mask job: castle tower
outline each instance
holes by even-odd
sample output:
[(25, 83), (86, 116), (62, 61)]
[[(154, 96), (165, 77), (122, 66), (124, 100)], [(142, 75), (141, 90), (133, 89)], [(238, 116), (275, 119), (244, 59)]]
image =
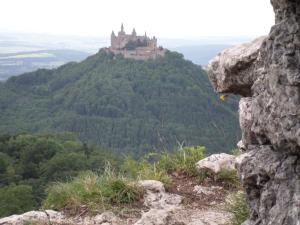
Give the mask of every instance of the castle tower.
[(111, 36), (111, 46), (114, 50), (116, 47), (116, 36), (114, 32), (115, 31), (112, 31)]
[(121, 31), (117, 34), (120, 35), (125, 35), (124, 26), (122, 22), (121, 27)]
[(153, 37), (153, 41), (152, 39), (153, 44), (153, 48), (155, 48), (156, 50), (157, 46), (157, 39), (154, 35)]
[(135, 28), (133, 28), (132, 35), (134, 37), (138, 36), (137, 35)]
[(149, 47), (154, 50), (155, 49), (157, 48), (157, 38), (156, 40), (155, 35), (153, 38), (148, 41), (148, 47)]

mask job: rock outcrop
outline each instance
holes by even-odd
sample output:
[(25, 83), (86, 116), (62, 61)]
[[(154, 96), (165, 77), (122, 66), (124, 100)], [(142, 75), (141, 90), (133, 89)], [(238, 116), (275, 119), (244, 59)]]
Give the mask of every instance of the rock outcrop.
[(164, 186), (161, 182), (153, 180), (145, 180), (138, 183), (146, 192), (144, 199), (144, 204), (151, 209), (143, 214), (140, 220), (139, 220), (133, 225), (166, 225), (166, 224), (170, 225), (174, 225), (179, 221), (171, 221), (171, 217), (180, 206), (179, 206), (182, 200), (181, 196), (175, 194), (171, 194), (166, 192)]
[(240, 102), (240, 124), (242, 131), (242, 141), (238, 144), (248, 153), (238, 164), (239, 175), (246, 190), (251, 209), (251, 216), (243, 225), (300, 225), (300, 219), (300, 0), (271, 0), (276, 17), (275, 24), (272, 28), (269, 36), (260, 38), (249, 44), (243, 45), (224, 51), (211, 61), (208, 70), (210, 80), (217, 92), (239, 94), (243, 97)]
[(0, 219), (0, 224), (3, 225), (18, 225), (23, 224), (27, 222), (38, 221), (42, 222), (46, 224), (50, 221), (51, 221), (57, 224), (62, 223), (63, 220), (65, 223), (65, 217), (62, 213), (51, 210), (46, 210), (44, 211), (33, 211), (27, 212), (21, 215), (14, 215), (4, 218)]
[(235, 156), (224, 153), (219, 153), (221, 154), (213, 154), (197, 162), (196, 165), (197, 170), (202, 171), (207, 171), (213, 174), (217, 174), (222, 170), (235, 170)]
[(79, 216), (71, 217), (64, 214), (64, 213), (51, 210), (46, 210), (44, 211), (32, 211), (19, 215), (14, 215), (4, 218), (0, 219), (0, 225), (24, 225), (28, 224), (43, 225), (61, 225), (65, 224), (80, 225), (90, 225), (94, 224), (101, 225), (128, 225), (127, 221), (123, 221), (117, 217), (111, 212), (108, 211), (97, 215), (92, 217), (88, 216), (84, 217)]
[[(162, 183), (158, 181), (152, 180), (140, 181), (139, 185), (147, 191), (144, 197), (144, 203), (149, 209), (148, 211), (143, 213), (142, 216), (134, 225), (223, 225), (228, 224), (230, 219), (230, 215), (225, 210), (214, 207), (208, 208), (188, 207), (183, 204), (181, 204), (184, 198), (183, 196), (177, 194), (171, 193), (166, 192), (164, 187)], [(223, 189), (220, 187), (205, 187), (198, 185), (194, 187), (193, 191), (200, 195), (214, 195), (216, 191)]]

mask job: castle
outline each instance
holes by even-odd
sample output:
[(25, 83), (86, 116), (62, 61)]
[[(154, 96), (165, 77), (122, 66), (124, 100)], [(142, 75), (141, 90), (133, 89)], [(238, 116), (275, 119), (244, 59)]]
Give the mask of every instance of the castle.
[(114, 31), (112, 31), (111, 38), (111, 45), (108, 50), (116, 54), (121, 54), (126, 58), (131, 58), (141, 60), (154, 59), (158, 57), (159, 56), (163, 56), (165, 52), (165, 50), (161, 47), (157, 47), (157, 40), (155, 37), (151, 38), (147, 37), (146, 32), (144, 36), (138, 36), (134, 28), (131, 34), (127, 34), (125, 33), (123, 23), (121, 26), (121, 31), (118, 32), (118, 36), (115, 35)]

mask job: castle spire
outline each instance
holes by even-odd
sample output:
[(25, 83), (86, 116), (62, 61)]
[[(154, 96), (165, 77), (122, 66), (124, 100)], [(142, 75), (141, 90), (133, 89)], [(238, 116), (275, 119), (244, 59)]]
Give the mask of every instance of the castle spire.
[(136, 36), (136, 32), (135, 28), (133, 28), (132, 35), (135, 36)]
[(122, 22), (121, 27), (121, 32), (124, 32), (124, 26)]
[(113, 32), (112, 30), (111, 36), (115, 36), (114, 30)]

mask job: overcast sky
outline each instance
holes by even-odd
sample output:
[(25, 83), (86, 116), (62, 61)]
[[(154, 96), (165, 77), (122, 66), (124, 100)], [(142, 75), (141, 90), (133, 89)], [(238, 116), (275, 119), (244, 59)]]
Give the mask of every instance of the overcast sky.
[(122, 22), (124, 23), (125, 31), (130, 32), (134, 26), (139, 34), (143, 34), (146, 30), (148, 35), (164, 38), (196, 38), (206, 36), (258, 36), (267, 34), (274, 23), (274, 14), (269, 0), (35, 0), (34, 0), (0, 0), (0, 31), (13, 31), (33, 33), (45, 33), (63, 35), (102, 36), (109, 36), (112, 30), (118, 31)]

